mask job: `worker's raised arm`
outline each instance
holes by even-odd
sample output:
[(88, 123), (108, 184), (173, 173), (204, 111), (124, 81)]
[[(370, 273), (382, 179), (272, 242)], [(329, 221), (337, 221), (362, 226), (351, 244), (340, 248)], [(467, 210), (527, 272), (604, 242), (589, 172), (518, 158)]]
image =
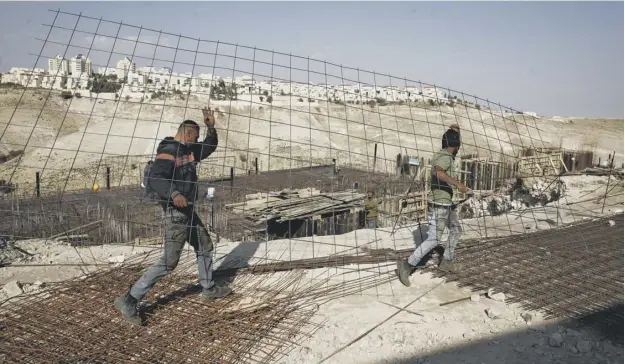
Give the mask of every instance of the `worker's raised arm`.
[(195, 144), (191, 146), (192, 151), (194, 155), (195, 161), (200, 161), (208, 157), (215, 151), (218, 144), (218, 137), (217, 132), (215, 128), (215, 120), (214, 111), (207, 107), (202, 110), (205, 124), (208, 130), (206, 138), (201, 142)]

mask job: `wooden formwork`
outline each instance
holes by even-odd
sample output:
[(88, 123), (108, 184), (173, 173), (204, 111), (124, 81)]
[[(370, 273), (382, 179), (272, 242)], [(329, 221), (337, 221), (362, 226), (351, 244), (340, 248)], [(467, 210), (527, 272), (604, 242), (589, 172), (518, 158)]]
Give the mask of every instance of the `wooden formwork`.
[(568, 169), (563, 161), (564, 150), (558, 149), (533, 149), (524, 151), (522, 156), (519, 157), (518, 168), (519, 174), (522, 176), (533, 176), (556, 175), (560, 174), (562, 170), (568, 171)]
[(458, 177), (460, 181), (473, 190), (494, 190), (502, 186), (506, 180), (515, 179), (517, 172), (517, 162), (502, 162), (483, 159), (463, 159), (459, 161)]
[[(388, 227), (393, 225), (400, 215), (402, 219), (414, 220), (427, 219), (428, 197), (427, 191), (421, 191), (417, 192), (412, 192), (405, 195), (385, 197), (380, 204), (380, 211), (378, 219), (380, 227)], [(405, 207), (401, 207), (405, 201)]]

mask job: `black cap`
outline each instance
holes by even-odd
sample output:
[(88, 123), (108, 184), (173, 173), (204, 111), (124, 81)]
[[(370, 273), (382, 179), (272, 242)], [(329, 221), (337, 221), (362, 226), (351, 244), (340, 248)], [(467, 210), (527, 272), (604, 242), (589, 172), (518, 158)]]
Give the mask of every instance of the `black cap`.
[(456, 130), (449, 128), (444, 134), (442, 138), (442, 148), (444, 149), (450, 147), (460, 147), (461, 142), (460, 139), (460, 134)]

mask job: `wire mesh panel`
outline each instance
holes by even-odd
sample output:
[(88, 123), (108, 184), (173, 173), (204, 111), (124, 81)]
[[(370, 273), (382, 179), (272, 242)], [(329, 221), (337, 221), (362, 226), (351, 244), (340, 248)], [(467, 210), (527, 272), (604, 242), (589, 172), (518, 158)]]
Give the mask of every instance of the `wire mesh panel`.
[[(2, 187), (0, 214), (1, 234), (12, 240), (39, 239), (37, 244), (52, 244), (61, 240), (73, 245), (87, 268), (99, 267), (88, 246), (103, 244), (134, 245), (151, 258), (113, 261), (121, 266), (88, 277), (92, 285), (112, 284), (109, 294), (121, 294), (132, 282), (116, 277), (122, 269), (132, 269), (132, 279), (140, 278), (140, 271), (160, 255), (168, 226), (177, 223), (167, 214), (184, 208), (194, 221), (180, 222), (194, 232), (200, 220), (207, 229), (213, 245), (212, 258), (219, 274), (247, 274), (300, 269), (325, 269), (324, 274), (275, 279), (274, 289), (249, 278), (230, 281), (237, 293), (276, 291), (250, 310), (245, 325), (261, 325), (263, 330), (249, 334), (274, 338), (267, 344), (279, 348), (301, 330), (287, 331), (278, 322), (294, 327), (310, 321), (309, 311), (281, 316), (266, 306), (272, 304), (296, 312), (295, 302), (320, 301), (348, 294), (394, 295), (388, 282), (395, 279), (395, 251), (412, 248), (423, 240), (434, 193), (431, 188), (447, 130), (460, 134), (461, 146), (452, 159), (454, 178), (473, 193), (454, 187), (453, 201), (462, 225), (462, 239), (493, 238), (560, 227), (591, 216), (614, 212), (623, 204), (622, 172), (615, 163), (616, 152), (592, 183), (602, 187), (583, 192), (580, 187), (590, 182), (575, 167), (575, 154), (543, 127), (541, 118), (449, 88), (276, 51), (165, 32), (84, 15), (53, 11), (32, 69), (16, 69), (4, 77), (0, 140)], [(186, 353), (172, 347), (178, 356), (194, 361), (226, 360), (247, 362), (268, 360), (284, 351), (254, 351), (251, 344), (239, 344), (210, 358), (200, 356), (207, 347)], [(196, 256), (183, 255), (178, 272), (167, 279), (168, 289), (189, 281)], [(62, 289), (51, 292), (60, 308), (90, 294), (84, 286), (61, 298)], [(128, 353), (120, 351), (83, 357), (84, 362), (126, 360)], [(189, 141), (180, 125), (187, 119), (199, 125), (198, 139)], [(192, 152), (192, 162), (162, 150), (167, 143)], [(145, 353), (144, 362), (169, 362), (168, 353)], [(163, 328), (172, 309), (152, 314)], [(224, 316), (223, 305), (197, 309)], [(592, 151), (586, 150), (577, 158), (592, 166)], [(153, 174), (164, 165), (170, 165), (167, 178)], [(575, 239), (592, 239), (584, 230), (576, 230)], [(159, 190), (156, 197), (146, 195), (145, 184)], [(272, 317), (264, 321), (253, 312), (263, 309)], [(214, 129), (203, 108), (214, 114)], [(72, 354), (78, 358), (85, 351), (77, 346)], [(43, 296), (30, 303), (47, 304)], [(102, 312), (101, 321), (116, 314)], [(23, 352), (21, 358), (36, 354)]]

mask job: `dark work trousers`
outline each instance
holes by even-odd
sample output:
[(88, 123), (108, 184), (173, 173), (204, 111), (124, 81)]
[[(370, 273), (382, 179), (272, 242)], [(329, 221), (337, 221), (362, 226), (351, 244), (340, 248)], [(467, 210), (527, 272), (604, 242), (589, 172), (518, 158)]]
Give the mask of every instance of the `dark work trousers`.
[(206, 228), (199, 217), (192, 208), (180, 209), (169, 207), (164, 210), (163, 215), (165, 227), (164, 235), (163, 254), (142, 276), (134, 285), (130, 291), (131, 296), (138, 300), (142, 299), (145, 295), (161, 278), (174, 270), (179, 261), (183, 247), (187, 241), (195, 249), (200, 283), (204, 289), (210, 289), (214, 284), (212, 277), (212, 258), (213, 244)]

